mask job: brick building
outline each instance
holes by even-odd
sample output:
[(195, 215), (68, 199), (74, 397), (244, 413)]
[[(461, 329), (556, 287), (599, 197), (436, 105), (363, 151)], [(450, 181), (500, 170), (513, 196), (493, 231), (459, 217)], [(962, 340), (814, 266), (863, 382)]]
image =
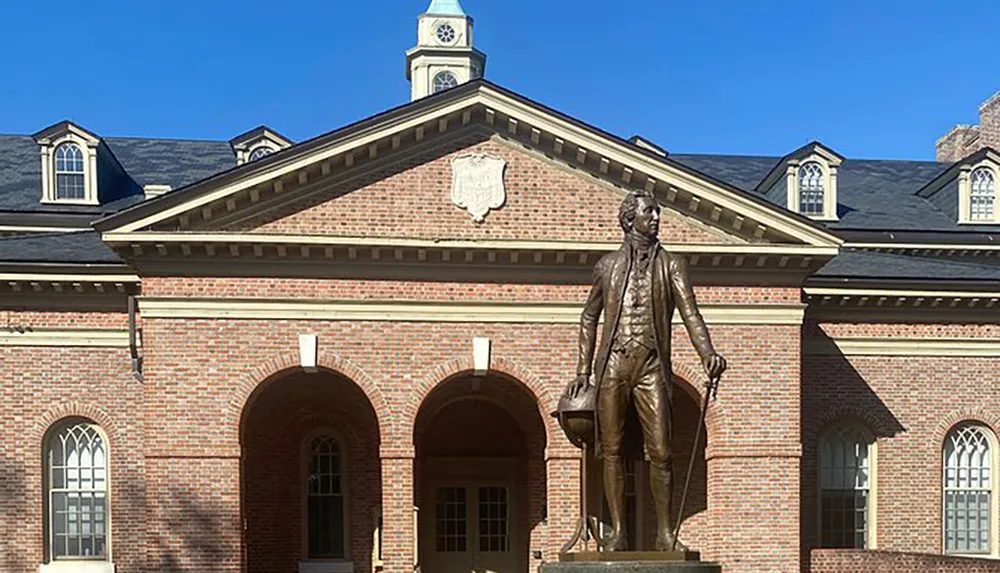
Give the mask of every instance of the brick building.
[[(224, 142), (104, 137), (66, 121), (29, 136), (0, 136), (0, 546), (0, 571), (20, 572), (210, 572), (529, 571), (554, 558), (575, 527), (580, 457), (549, 414), (575, 371), (580, 313), (597, 259), (619, 247), (618, 206), (628, 189), (649, 189), (662, 204), (661, 242), (686, 258), (715, 344), (731, 363), (696, 449), (693, 445), (704, 376), (681, 322), (674, 333), (675, 465), (697, 460), (682, 539), (730, 572), (893, 570), (894, 566), (993, 571), (1000, 549), (997, 473), (1000, 423), (998, 299), (1000, 295), (996, 194), (1000, 155), (986, 144), (952, 148), (939, 162), (850, 160), (816, 141), (781, 158), (669, 153), (641, 137), (619, 138), (482, 79), (487, 58), (472, 46), (472, 23), (455, 0), (435, 0), (420, 20), (418, 46), (408, 53), (415, 101), (298, 144), (264, 126)], [(654, 523), (643, 459), (628, 463), (630, 543), (649, 548)], [(986, 102), (978, 142), (996, 141), (998, 97)], [(490, 209), (477, 210), (462, 191), (503, 192)], [(591, 466), (591, 512), (601, 517), (599, 470)]]

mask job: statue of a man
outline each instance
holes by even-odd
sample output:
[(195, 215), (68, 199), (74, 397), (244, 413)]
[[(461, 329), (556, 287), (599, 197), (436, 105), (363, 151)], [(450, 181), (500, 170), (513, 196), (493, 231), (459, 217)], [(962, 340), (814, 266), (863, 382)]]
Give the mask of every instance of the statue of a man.
[[(597, 390), (598, 455), (604, 458), (604, 488), (613, 529), (605, 545), (605, 550), (627, 550), (626, 528), (624, 523), (625, 491), (623, 457), (623, 436), (629, 405), (634, 402), (642, 429), (645, 450), (650, 462), (650, 482), (657, 518), (656, 551), (668, 551), (675, 548), (670, 518), (673, 477), (671, 438), (672, 371), (671, 366), (671, 324), (674, 308), (678, 309), (710, 379), (717, 379), (727, 367), (725, 359), (715, 351), (703, 319), (698, 311), (685, 259), (662, 249), (658, 241), (660, 208), (650, 193), (641, 190), (631, 192), (620, 206), (619, 221), (626, 235), (621, 248), (604, 256), (595, 266), (592, 286), (581, 320), (577, 376), (567, 389), (568, 396), (575, 397), (582, 392)], [(603, 309), (606, 317), (592, 385), (590, 381), (598, 321)]]

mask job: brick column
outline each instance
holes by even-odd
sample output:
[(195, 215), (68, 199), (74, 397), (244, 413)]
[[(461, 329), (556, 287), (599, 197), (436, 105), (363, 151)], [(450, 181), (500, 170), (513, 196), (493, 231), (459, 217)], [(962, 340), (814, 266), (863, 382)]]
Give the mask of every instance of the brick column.
[(716, 403), (712, 405), (716, 415), (706, 452), (708, 476), (709, 537), (704, 558), (722, 563), (727, 573), (768, 571), (792, 573), (800, 571), (801, 504), (800, 481), (801, 442), (800, 422), (801, 414), (800, 354), (801, 325), (736, 325), (729, 327), (717, 327), (713, 333), (721, 352), (727, 357), (730, 367), (723, 379)]
[(548, 541), (542, 555), (546, 562), (557, 561), (560, 548), (573, 534), (580, 511), (579, 501), (580, 475), (580, 458), (578, 453), (574, 458), (571, 447), (550, 455), (546, 460), (547, 484), (547, 519)]
[(405, 572), (413, 570), (415, 558), (414, 551), (417, 539), (414, 515), (414, 459), (412, 455), (404, 455), (396, 457), (382, 455), (381, 459), (382, 477), (383, 558), (383, 570), (387, 572)]

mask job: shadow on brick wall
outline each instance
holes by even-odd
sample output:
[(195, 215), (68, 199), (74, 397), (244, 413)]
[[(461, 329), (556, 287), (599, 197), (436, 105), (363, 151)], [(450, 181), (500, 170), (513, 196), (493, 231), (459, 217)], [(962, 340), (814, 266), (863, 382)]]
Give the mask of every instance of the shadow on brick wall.
[[(800, 471), (802, 564), (802, 572), (810, 572), (810, 551), (820, 545), (819, 443), (826, 432), (842, 423), (856, 424), (866, 429), (875, 440), (893, 437), (907, 430), (891, 410), (845, 356), (833, 353), (806, 357), (804, 353), (801, 365), (802, 390), (801, 395), (801, 434), (803, 453)], [(832, 340), (817, 328), (808, 333), (810, 347), (836, 348)]]
[(24, 480), (25, 471), (22, 465), (6, 454), (0, 453), (0, 515), (4, 516), (0, 530), (0, 571), (11, 572), (29, 571), (31, 568), (27, 561), (23, 534), (26, 524), (16, 517), (29, 515), (27, 505), (28, 501)]
[(195, 498), (185, 492), (175, 491), (171, 494), (169, 507), (161, 507), (159, 517), (162, 534), (153, 541), (153, 549), (148, 561), (150, 568), (160, 573), (171, 573), (175, 572), (237, 570), (240, 556), (231, 554), (232, 544), (226, 542), (226, 530), (232, 531), (232, 527), (226, 527), (227, 520), (231, 519), (226, 510), (216, 503)]

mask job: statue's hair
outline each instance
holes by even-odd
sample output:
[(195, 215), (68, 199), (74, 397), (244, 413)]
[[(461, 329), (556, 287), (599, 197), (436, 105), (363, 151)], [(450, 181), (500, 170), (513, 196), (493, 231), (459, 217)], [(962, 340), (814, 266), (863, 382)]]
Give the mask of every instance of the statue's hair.
[(654, 197), (647, 191), (640, 189), (631, 191), (622, 202), (619, 213), (619, 221), (622, 228), (626, 234), (630, 231), (637, 212), (639, 200), (646, 197), (655, 203)]

